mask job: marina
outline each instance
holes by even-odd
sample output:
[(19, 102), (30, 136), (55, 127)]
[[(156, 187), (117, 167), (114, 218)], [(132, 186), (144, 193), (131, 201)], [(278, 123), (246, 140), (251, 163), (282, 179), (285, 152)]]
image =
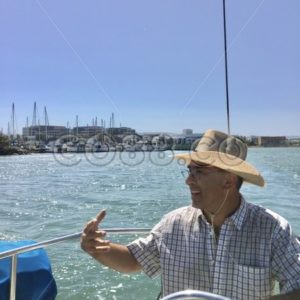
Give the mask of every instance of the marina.
[[(92, 218), (102, 207), (107, 209), (107, 217), (103, 225), (108, 228), (119, 227), (150, 228), (158, 222), (164, 214), (173, 209), (190, 204), (190, 195), (180, 171), (183, 167), (169, 157), (173, 153), (167, 152), (150, 152), (145, 155), (141, 152), (130, 158), (129, 153), (121, 152), (122, 156), (115, 156), (111, 152), (100, 160), (80, 154), (76, 156), (76, 164), (69, 165), (64, 161), (57, 161), (52, 154), (38, 154), (30, 156), (0, 156), (0, 195), (1, 199), (0, 226), (0, 240), (34, 240), (38, 242), (81, 231), (84, 223)], [(79, 241), (73, 240), (46, 248), (58, 289), (57, 300), (104, 299), (142, 299), (149, 300), (156, 299), (160, 289), (160, 279), (151, 280), (142, 274), (123, 275), (107, 269), (88, 257), (80, 248)], [(300, 210), (300, 168), (300, 153), (298, 148), (250, 148), (249, 159), (259, 167), (266, 180), (266, 187), (262, 189), (254, 188), (246, 184), (242, 187), (242, 192), (248, 201), (270, 208), (289, 220), (295, 233), (300, 234), (299, 214)], [(109, 239), (116, 242), (128, 243), (142, 234), (123, 235), (109, 234)], [(166, 153), (163, 158), (158, 153)]]

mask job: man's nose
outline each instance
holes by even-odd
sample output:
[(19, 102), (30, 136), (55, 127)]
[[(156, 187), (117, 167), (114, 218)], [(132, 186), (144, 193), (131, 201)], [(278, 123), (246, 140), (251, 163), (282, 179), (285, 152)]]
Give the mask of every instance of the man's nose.
[(190, 184), (194, 183), (194, 178), (192, 174), (190, 173), (189, 173), (185, 181), (185, 183), (188, 185), (192, 185)]

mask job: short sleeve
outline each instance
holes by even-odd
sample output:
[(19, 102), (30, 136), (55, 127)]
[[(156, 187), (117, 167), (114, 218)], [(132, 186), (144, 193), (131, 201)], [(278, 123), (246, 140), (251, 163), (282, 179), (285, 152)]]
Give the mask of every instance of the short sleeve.
[(160, 263), (159, 246), (159, 242), (161, 237), (161, 233), (162, 221), (156, 225), (152, 230), (149, 236), (145, 238), (140, 238), (127, 245), (127, 247), (132, 254), (135, 258), (140, 264), (145, 274), (152, 278), (157, 277), (160, 273)]
[(279, 282), (280, 290), (281, 294), (285, 294), (291, 292), (295, 290), (300, 289), (300, 242), (296, 236), (292, 234), (292, 231), (289, 224), (285, 226), (280, 225), (277, 229), (273, 237), (273, 241), (272, 246), (273, 246), (272, 265), (272, 274)]

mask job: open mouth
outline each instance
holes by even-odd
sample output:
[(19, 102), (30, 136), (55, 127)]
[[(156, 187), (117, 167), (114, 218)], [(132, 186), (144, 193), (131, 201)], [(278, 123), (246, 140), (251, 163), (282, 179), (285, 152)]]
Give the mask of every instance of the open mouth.
[(196, 190), (191, 190), (191, 194), (194, 195), (196, 195), (200, 193), (200, 191)]

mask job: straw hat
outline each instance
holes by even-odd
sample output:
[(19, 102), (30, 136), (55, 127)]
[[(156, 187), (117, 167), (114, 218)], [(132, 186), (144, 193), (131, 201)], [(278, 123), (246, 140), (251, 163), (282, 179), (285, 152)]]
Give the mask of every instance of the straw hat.
[(193, 152), (175, 155), (175, 159), (182, 159), (188, 165), (191, 161), (199, 162), (220, 168), (243, 178), (247, 182), (263, 187), (265, 183), (263, 178), (256, 168), (246, 162), (247, 150), (247, 145), (239, 139), (228, 135), (222, 132), (210, 129), (206, 131)]

